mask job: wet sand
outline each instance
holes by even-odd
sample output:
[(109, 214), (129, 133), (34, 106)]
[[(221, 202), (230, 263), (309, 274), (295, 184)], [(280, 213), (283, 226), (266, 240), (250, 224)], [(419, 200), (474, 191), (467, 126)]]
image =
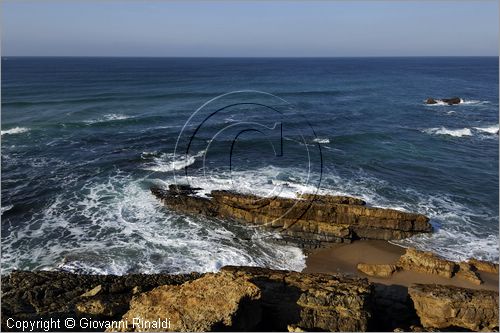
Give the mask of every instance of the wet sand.
[(468, 288), (479, 289), (499, 290), (499, 279), (498, 275), (492, 273), (478, 272), (484, 283), (480, 285), (476, 285), (468, 281), (455, 277), (449, 279), (435, 275), (408, 271), (403, 271), (395, 272), (390, 278), (376, 278), (368, 276), (358, 271), (356, 267), (359, 262), (374, 264), (392, 264), (396, 262), (401, 255), (405, 252), (404, 248), (391, 244), (387, 241), (367, 240), (361, 240), (348, 244), (336, 244), (329, 248), (316, 250), (309, 254), (306, 260), (306, 267), (302, 272), (315, 273), (338, 273), (349, 274), (367, 278), (374, 283), (379, 283), (389, 285), (400, 285), (406, 287), (414, 283), (422, 283), (429, 284), (434, 283), (446, 285), (451, 285)]

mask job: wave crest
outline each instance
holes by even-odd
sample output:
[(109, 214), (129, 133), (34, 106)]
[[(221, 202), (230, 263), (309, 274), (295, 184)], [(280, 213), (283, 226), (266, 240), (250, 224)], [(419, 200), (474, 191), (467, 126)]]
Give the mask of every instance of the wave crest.
[(6, 130), (1, 130), (1, 136), (6, 135), (20, 134), (23, 133), (27, 132), (31, 129), (24, 127), (14, 127), (14, 128)]

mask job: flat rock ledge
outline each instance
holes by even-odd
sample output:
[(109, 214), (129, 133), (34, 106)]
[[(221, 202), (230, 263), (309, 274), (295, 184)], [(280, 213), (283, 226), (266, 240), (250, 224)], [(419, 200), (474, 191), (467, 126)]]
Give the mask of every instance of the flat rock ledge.
[(296, 199), (275, 197), (267, 198), (227, 191), (211, 191), (209, 198), (196, 195), (197, 188), (193, 188), (186, 185), (170, 185), (168, 189), (151, 188), (152, 193), (165, 205), (174, 210), (184, 213), (203, 215), (209, 217), (229, 219), (242, 222), (256, 224), (279, 231), (285, 241), (307, 248), (325, 247), (332, 243), (349, 242), (358, 239), (394, 240), (406, 238), (416, 234), (432, 232), (432, 228), (427, 217), (421, 214), (409, 213), (391, 209), (386, 209), (366, 206), (364, 201), (360, 199), (344, 196), (304, 194)]
[[(494, 291), (475, 290), (439, 285), (413, 285), (407, 290), (398, 286), (388, 286), (369, 283), (367, 279), (349, 276), (272, 270), (263, 268), (225, 266), (217, 273), (174, 275), (161, 274), (116, 276), (84, 275), (62, 272), (14, 272), (2, 278), (2, 331), (10, 331), (6, 323), (8, 318), (19, 320), (60, 319), (72, 318), (76, 320), (75, 330), (94, 331), (373, 331), (414, 330), (498, 330), (498, 293)], [(81, 326), (90, 318), (99, 322), (99, 326), (89, 327)]]

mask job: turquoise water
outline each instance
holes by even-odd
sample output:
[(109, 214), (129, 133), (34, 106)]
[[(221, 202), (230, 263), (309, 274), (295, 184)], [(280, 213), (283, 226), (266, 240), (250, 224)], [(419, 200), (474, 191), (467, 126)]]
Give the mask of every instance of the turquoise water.
[[(372, 205), (418, 212), (430, 216), (436, 233), (399, 242), (403, 245), (433, 250), (450, 259), (464, 259), (471, 256), (498, 261), (498, 58), (331, 58), (312, 59), (40, 58), (2, 58), (2, 269), (59, 269), (97, 273), (214, 271), (227, 264), (256, 265), (299, 270), (304, 267), (304, 255), (299, 248), (276, 244), (273, 234), (234, 223), (179, 215), (161, 206), (149, 192), (149, 186), (187, 181), (206, 190), (221, 188), (266, 195), (275, 194), (292, 197), (299, 191), (346, 194), (362, 197)], [(463, 104), (426, 106), (423, 101), (428, 97), (462, 97)], [(229, 94), (202, 105), (223, 94), (243, 90), (261, 91)]]

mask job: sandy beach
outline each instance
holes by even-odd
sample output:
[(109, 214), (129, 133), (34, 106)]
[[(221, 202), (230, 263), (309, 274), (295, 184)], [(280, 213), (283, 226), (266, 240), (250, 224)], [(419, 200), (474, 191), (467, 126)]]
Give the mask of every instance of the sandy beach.
[(358, 263), (381, 264), (394, 264), (405, 252), (405, 248), (380, 240), (359, 240), (349, 244), (336, 244), (331, 247), (324, 249), (319, 249), (311, 252), (306, 259), (306, 267), (302, 272), (313, 273), (338, 273), (349, 274), (367, 278), (372, 282), (390, 285), (399, 285), (407, 287), (414, 283), (436, 284), (451, 285), (474, 289), (478, 289), (499, 290), (499, 276), (493, 273), (479, 272), (480, 278), (485, 282), (480, 285), (476, 285), (466, 280), (461, 279), (455, 276), (451, 278), (447, 278), (435, 275), (428, 274), (410, 271), (401, 271), (395, 272), (390, 278), (381, 278), (371, 277), (358, 271), (356, 267)]

